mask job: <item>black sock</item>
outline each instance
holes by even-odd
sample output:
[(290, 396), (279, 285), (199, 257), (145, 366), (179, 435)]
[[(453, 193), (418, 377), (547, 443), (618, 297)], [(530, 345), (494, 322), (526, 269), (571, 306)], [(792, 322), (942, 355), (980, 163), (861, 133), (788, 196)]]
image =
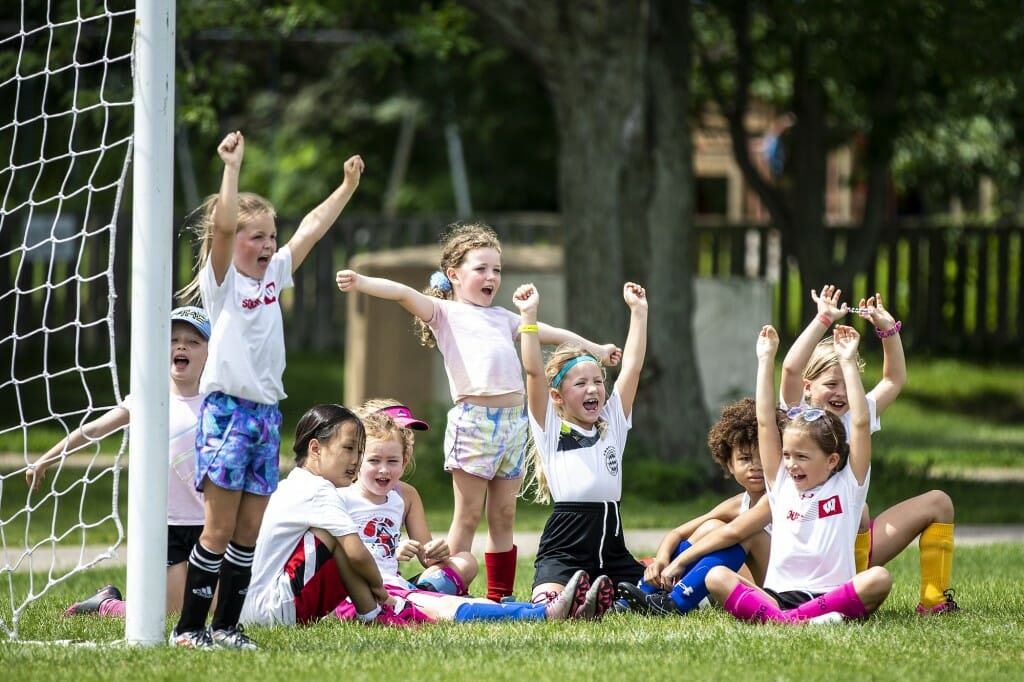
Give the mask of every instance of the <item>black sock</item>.
[(244, 547), (233, 542), (229, 542), (220, 573), (220, 590), (217, 604), (211, 625), (212, 629), (229, 629), (237, 626), (251, 578), (254, 547)]
[(185, 590), (181, 614), (175, 629), (177, 633), (195, 631), (204, 628), (220, 572), (223, 556), (207, 549), (197, 542), (192, 551), (188, 560)]

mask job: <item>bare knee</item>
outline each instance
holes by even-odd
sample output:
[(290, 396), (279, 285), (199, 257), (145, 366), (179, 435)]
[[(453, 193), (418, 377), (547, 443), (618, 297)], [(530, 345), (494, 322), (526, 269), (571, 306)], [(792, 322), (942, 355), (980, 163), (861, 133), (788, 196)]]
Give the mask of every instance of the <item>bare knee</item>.
[(954, 505), (952, 500), (948, 494), (943, 491), (935, 489), (924, 494), (928, 508), (933, 510), (935, 522), (952, 524), (954, 520)]
[(892, 577), (888, 570), (880, 566), (874, 566), (857, 575), (854, 579), (854, 587), (861, 601), (868, 612), (872, 612), (877, 609), (890, 593), (893, 582)]

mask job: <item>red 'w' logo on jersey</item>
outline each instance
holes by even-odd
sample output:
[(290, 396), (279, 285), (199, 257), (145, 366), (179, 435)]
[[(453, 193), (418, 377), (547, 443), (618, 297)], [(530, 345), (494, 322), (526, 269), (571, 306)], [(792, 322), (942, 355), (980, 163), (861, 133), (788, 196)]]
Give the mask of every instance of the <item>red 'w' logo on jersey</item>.
[(843, 513), (840, 500), (837, 495), (818, 501), (818, 514), (819, 518), (822, 518)]

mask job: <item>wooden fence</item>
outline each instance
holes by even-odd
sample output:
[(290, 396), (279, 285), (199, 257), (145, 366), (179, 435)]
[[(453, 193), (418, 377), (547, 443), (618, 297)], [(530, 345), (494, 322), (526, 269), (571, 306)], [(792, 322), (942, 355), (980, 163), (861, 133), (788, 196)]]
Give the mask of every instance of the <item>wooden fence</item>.
[[(843, 289), (856, 296), (880, 290), (886, 298), (887, 305), (904, 324), (904, 345), (918, 352), (1022, 359), (1024, 343), (1024, 276), (1024, 227), (950, 227), (893, 225), (884, 229), (873, 266)], [(446, 219), (435, 217), (385, 219), (378, 216), (347, 216), (313, 251), (296, 276), (294, 292), (283, 296), (289, 347), (336, 351), (344, 346), (344, 297), (335, 289), (334, 272), (346, 263), (351, 253), (437, 243)], [(711, 225), (696, 229), (692, 266), (699, 277), (763, 277), (775, 283), (773, 319), (785, 339), (793, 339), (807, 322), (801, 308), (810, 294), (801, 290), (796, 264), (781, 259), (777, 233), (767, 226)], [(504, 214), (481, 217), (494, 227), (505, 244), (561, 243), (557, 214)], [(116, 329), (127, 330), (130, 297), (128, 293), (130, 241), (129, 220), (123, 219), (117, 235), (114, 285)], [(102, 280), (91, 294), (69, 293), (67, 301), (47, 291), (48, 325), (52, 327), (77, 307), (105, 308), (107, 287)], [(194, 256), (193, 245), (184, 234), (176, 241), (172, 277), (175, 291), (191, 277)], [(833, 228), (827, 232), (834, 254), (841, 257), (849, 240), (858, 237), (855, 228)], [(92, 335), (102, 348), (103, 327), (76, 331), (73, 342), (88, 349)], [(45, 268), (41, 263), (35, 271), (21, 271), (17, 285), (21, 291), (31, 288), (27, 280), (46, 279)], [(41, 310), (30, 303), (19, 315), (20, 329), (30, 330), (35, 321), (20, 319), (29, 310)], [(294, 222), (281, 219), (281, 233), (287, 237), (293, 231)], [(127, 348), (127, 333), (117, 335), (118, 348)], [(101, 260), (106, 248), (93, 249), (95, 258)]]

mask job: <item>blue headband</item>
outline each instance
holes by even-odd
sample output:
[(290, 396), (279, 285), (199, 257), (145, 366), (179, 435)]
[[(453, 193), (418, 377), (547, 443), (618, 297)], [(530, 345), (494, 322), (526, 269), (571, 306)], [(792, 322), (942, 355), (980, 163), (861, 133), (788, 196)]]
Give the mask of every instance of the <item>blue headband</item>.
[(556, 375), (552, 382), (552, 387), (557, 388), (562, 381), (569, 370), (578, 363), (586, 361), (592, 362), (600, 364), (595, 358), (589, 355), (581, 355), (573, 358), (563, 365), (559, 372)]

